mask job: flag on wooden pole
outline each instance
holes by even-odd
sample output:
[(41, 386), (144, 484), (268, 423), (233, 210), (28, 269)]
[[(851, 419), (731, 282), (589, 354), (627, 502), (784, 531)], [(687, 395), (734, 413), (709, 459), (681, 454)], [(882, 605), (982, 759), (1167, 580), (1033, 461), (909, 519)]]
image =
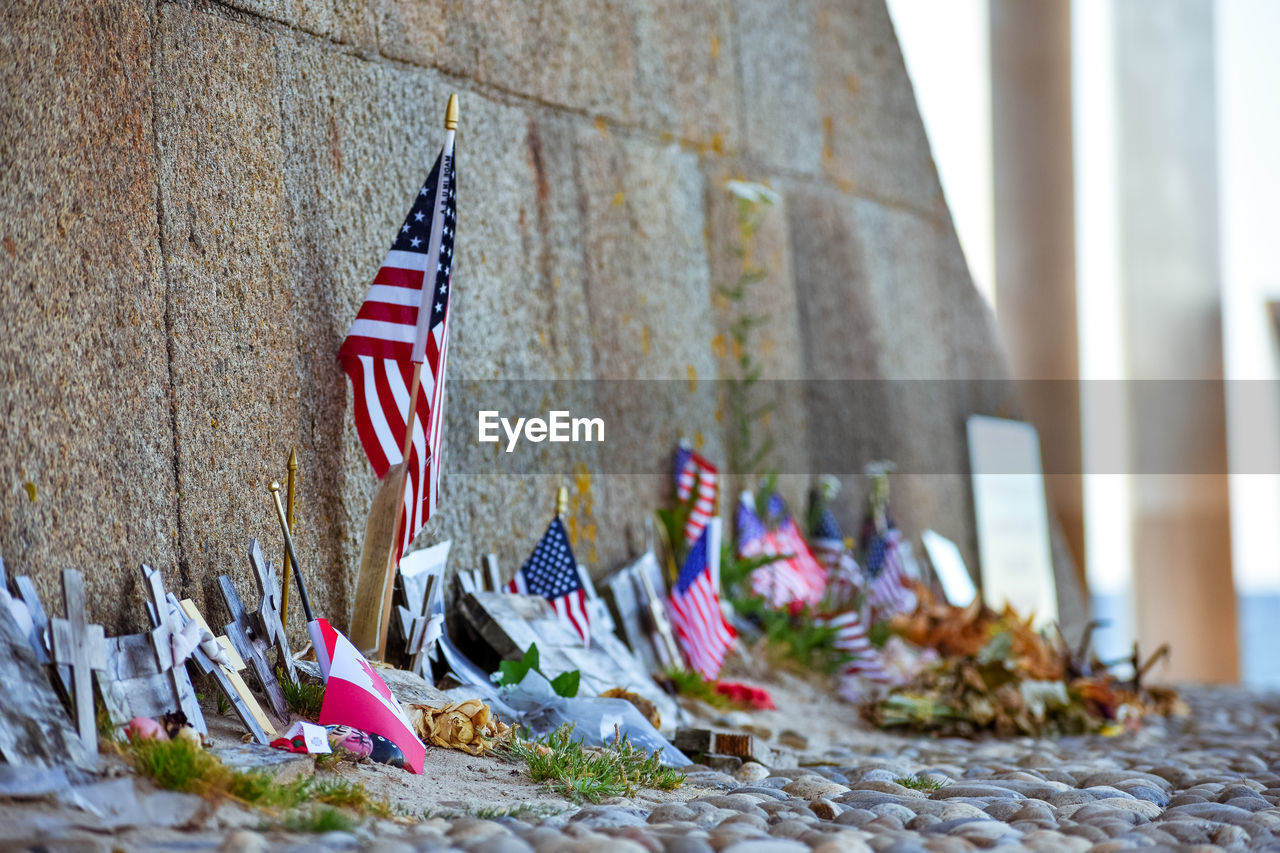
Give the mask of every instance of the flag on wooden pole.
[(569, 542), (568, 535), (561, 518), (557, 514), (528, 559), (506, 587), (508, 593), (542, 595), (559, 615), (583, 641), (584, 645), (590, 646), (590, 622), (587, 607), (587, 594), (578, 572), (578, 567)]
[(785, 606), (796, 600), (804, 604), (815, 604), (823, 597), (827, 580), (827, 571), (814, 556), (777, 495), (770, 497), (770, 520), (781, 519), (775, 528), (770, 529), (756, 513), (752, 493), (746, 492), (741, 496), (738, 514), (738, 553), (745, 558), (768, 556), (781, 558), (755, 569), (748, 578), (752, 590), (776, 607)]
[(456, 177), (454, 142), (457, 114), (456, 96), (450, 96), (444, 146), (399, 229), (339, 352), (340, 362), (353, 383), (353, 414), (362, 446), (380, 480), (399, 464), (396, 500), (398, 512), (387, 548), (375, 560), (366, 541), (352, 622), (353, 636), (367, 649), (375, 636), (379, 656), (385, 647), (394, 572), (399, 560), (437, 507), (441, 466), (441, 448), (456, 210)]
[(682, 502), (693, 499), (684, 532), (686, 540), (690, 545), (697, 542), (708, 522), (716, 514), (718, 491), (718, 469), (702, 456), (694, 451), (686, 440), (681, 439), (676, 452), (676, 499)]
[(735, 642), (736, 632), (725, 620), (721, 610), (718, 586), (714, 579), (713, 562), (716, 550), (710, 545), (712, 527), (704, 530), (686, 557), (668, 601), (668, 611), (680, 645), (691, 668), (707, 679), (716, 679), (723, 665), (724, 658)]

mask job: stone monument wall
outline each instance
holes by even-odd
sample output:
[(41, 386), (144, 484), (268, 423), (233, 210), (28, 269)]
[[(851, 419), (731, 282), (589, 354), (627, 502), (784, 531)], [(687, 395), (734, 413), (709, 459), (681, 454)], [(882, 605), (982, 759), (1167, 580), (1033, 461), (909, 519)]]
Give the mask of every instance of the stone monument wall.
[[(732, 372), (720, 284), (736, 280), (744, 262), (730, 178), (768, 184), (781, 198), (764, 211), (750, 251), (768, 274), (755, 300), (770, 322), (758, 335), (766, 378), (948, 379), (948, 393), (853, 407), (845, 417), (815, 422), (801, 410), (777, 413), (786, 490), (800, 509), (809, 454), (826, 443), (866, 434), (893, 452), (926, 454), (928, 469), (896, 479), (895, 507), (909, 534), (929, 525), (954, 538), (977, 564), (962, 422), (968, 413), (1015, 414), (1006, 386), (966, 384), (1007, 375), (988, 310), (970, 283), (884, 0), (536, 0), (504, 3), (445, 0), (83, 0), (66, 3), (15, 0), (0, 11), (0, 281), (4, 302), (0, 549), (11, 573), (31, 574), (54, 602), (59, 569), (85, 570), (92, 616), (116, 628), (141, 626), (139, 562), (161, 568), (170, 587), (219, 614), (213, 578), (228, 571), (247, 592), (246, 544), (252, 536), (280, 563), (279, 533), (266, 490), (296, 445), (301, 463), (297, 539), (318, 610), (346, 625), (366, 515), (376, 483), (352, 429), (350, 388), (334, 356), (440, 139), (447, 94), (460, 93), (458, 244), (449, 374), (460, 389), (497, 378), (713, 381)], [(418, 541), (453, 537), (456, 563), (472, 567), (490, 549), (512, 570), (549, 520), (557, 478), (447, 469), (441, 509)], [(670, 488), (658, 474), (621, 476), (581, 466), (568, 477), (578, 554), (599, 576), (631, 555), (642, 519)], [(712, 456), (723, 454), (725, 423), (675, 414), (644, 426), (655, 458), (665, 458), (680, 434), (697, 435)], [(862, 484), (850, 482), (839, 509), (851, 529), (862, 504)]]

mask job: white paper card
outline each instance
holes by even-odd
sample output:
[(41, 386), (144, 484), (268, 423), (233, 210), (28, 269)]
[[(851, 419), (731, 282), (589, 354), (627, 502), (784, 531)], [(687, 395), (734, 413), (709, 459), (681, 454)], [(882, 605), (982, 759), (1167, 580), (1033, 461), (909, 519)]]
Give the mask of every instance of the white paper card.
[[(451, 545), (451, 540), (447, 540), (405, 555), (401, 559), (399, 567), (411, 613), (416, 614), (423, 611), (413, 609), (422, 607), (428, 578), (434, 573), (443, 580), (444, 571)], [(442, 591), (443, 583), (437, 582), (437, 595)]]
[(1024, 618), (1034, 613), (1034, 624), (1039, 628), (1057, 619), (1057, 604), (1050, 544), (1048, 516), (1037, 431), (1029, 423), (974, 415), (967, 423), (983, 595), (987, 604), (999, 611), (1008, 603)]
[(959, 550), (955, 543), (932, 530), (925, 530), (920, 537), (930, 564), (942, 587), (949, 604), (958, 607), (965, 607), (972, 603), (977, 595), (977, 591)]
[(300, 734), (304, 736), (304, 744), (309, 754), (327, 754), (332, 752), (329, 741), (326, 727), (303, 721), (297, 721), (285, 732), (284, 737), (291, 741)]

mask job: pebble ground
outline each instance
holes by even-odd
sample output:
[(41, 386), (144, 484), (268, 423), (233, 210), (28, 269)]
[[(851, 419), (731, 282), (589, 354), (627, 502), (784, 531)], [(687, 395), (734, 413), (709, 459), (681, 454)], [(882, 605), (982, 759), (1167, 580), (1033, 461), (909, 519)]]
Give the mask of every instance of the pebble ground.
[(1187, 718), (1150, 721), (1139, 731), (1115, 737), (1089, 736), (1052, 739), (937, 739), (886, 735), (873, 746), (831, 750), (802, 767), (770, 769), (750, 763), (732, 775), (690, 768), (686, 801), (657, 803), (642, 796), (552, 814), (520, 812), (487, 820), (460, 812), (405, 826), (375, 821), (357, 832), (312, 836), (264, 835), (249, 827), (210, 837), (206, 832), (186, 837), (183, 849), (242, 850), (359, 850), (380, 853), (457, 850), (472, 853), (570, 853), (613, 850), (634, 853), (867, 853), (948, 853), (980, 849), (1105, 852), (1135, 849), (1191, 851), (1240, 850), (1280, 851), (1280, 696), (1229, 690), (1195, 690), (1186, 695), (1194, 712)]

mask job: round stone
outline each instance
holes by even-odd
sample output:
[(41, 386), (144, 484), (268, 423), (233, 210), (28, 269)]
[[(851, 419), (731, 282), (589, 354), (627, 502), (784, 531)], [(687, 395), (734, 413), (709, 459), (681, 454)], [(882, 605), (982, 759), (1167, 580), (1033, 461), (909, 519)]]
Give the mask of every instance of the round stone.
[(783, 787), (782, 790), (793, 796), (809, 799), (824, 797), (829, 798), (833, 796), (849, 792), (849, 788), (842, 784), (825, 779), (819, 776), (804, 776)]
[(769, 769), (757, 762), (751, 761), (746, 762), (733, 773), (734, 779), (741, 783), (746, 784), (758, 782), (769, 777), (770, 773)]

